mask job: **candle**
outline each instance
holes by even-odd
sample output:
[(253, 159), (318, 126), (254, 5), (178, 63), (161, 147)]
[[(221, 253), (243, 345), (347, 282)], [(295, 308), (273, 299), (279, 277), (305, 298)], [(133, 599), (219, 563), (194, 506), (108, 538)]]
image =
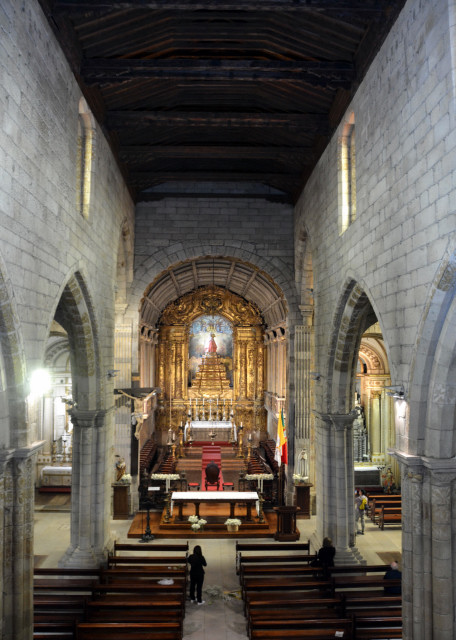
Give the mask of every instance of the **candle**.
[(190, 405), (189, 403), (190, 409), (192, 404), (192, 399), (190, 396)]
[(219, 399), (217, 396), (217, 408), (219, 404)]
[(172, 441), (174, 442), (176, 438), (174, 431), (172, 434)]

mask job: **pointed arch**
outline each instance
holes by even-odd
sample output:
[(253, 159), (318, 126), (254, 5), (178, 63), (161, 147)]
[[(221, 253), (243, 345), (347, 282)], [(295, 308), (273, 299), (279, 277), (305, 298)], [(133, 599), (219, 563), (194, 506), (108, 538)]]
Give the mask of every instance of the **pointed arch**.
[(18, 317), (15, 307), (15, 302), (11, 286), (6, 277), (6, 269), (0, 257), (0, 431), (1, 435), (0, 444), (6, 448), (15, 448), (25, 446), (28, 441), (24, 383), (26, 370), (23, 346)]
[(416, 455), (423, 455), (433, 458), (450, 458), (456, 456), (456, 437), (455, 433), (456, 409), (456, 251), (444, 259), (435, 279), (422, 321), (418, 333), (419, 337), (411, 371), (410, 398), (410, 418), (408, 429), (398, 444), (401, 451)]
[(71, 275), (64, 286), (54, 314), (55, 320), (67, 331), (70, 348), (70, 354), (73, 390), (73, 398), (77, 403), (79, 409), (89, 409), (100, 408), (101, 404), (100, 381), (101, 381), (100, 370), (99, 341), (92, 301), (83, 277), (80, 271), (77, 271)]
[(327, 410), (331, 412), (348, 413), (353, 407), (353, 403), (358, 355), (362, 336), (366, 329), (377, 321), (377, 317), (368, 296), (361, 285), (355, 280), (350, 278), (346, 284), (338, 305), (333, 325), (334, 328), (330, 345), (328, 370), (327, 401)]

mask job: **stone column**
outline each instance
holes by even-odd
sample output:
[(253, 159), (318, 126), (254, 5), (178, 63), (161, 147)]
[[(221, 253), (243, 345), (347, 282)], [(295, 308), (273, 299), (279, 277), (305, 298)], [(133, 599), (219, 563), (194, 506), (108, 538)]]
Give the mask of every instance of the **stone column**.
[(319, 437), (319, 452), (317, 464), (317, 504), (318, 532), (322, 537), (327, 536), (331, 537), (336, 548), (338, 564), (351, 564), (361, 561), (361, 556), (355, 546), (354, 495), (353, 442), (352, 428), (356, 413), (347, 414), (325, 414), (317, 413), (320, 423), (317, 430)]
[(0, 498), (1, 502), (0, 535), (1, 552), (0, 574), (2, 589), (0, 600), (2, 613), (1, 618), (0, 637), (4, 640), (28, 640), (33, 635), (33, 538), (35, 456), (44, 444), (44, 440), (19, 449), (4, 450), (0, 451)]
[(107, 467), (108, 461), (114, 464), (110, 435), (107, 425), (107, 413), (99, 410), (74, 410), (70, 413), (74, 427), (73, 434), (72, 506), (71, 521), (71, 544), (58, 565), (65, 567), (96, 567), (103, 560), (110, 545), (109, 534), (109, 522), (111, 513), (110, 502), (110, 487), (112, 475)]
[(371, 390), (371, 413), (370, 434), (371, 454), (373, 459), (381, 454), (381, 392)]
[(403, 552), (402, 561), (403, 583), (403, 640), (451, 640), (455, 637), (456, 631), (454, 612), (456, 605), (456, 593), (454, 587), (455, 530), (456, 526), (454, 499), (456, 480), (456, 459), (434, 459), (395, 452), (395, 456), (400, 463), (402, 474), (402, 536)]

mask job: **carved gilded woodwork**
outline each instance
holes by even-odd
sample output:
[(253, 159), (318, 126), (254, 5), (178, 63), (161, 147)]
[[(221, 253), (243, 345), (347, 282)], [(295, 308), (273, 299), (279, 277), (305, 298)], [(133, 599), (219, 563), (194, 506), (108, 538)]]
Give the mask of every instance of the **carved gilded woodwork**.
[[(259, 309), (253, 304), (223, 288), (212, 286), (199, 288), (169, 304), (164, 310), (159, 322), (157, 369), (158, 384), (161, 388), (160, 409), (157, 416), (157, 427), (161, 430), (177, 427), (187, 416), (191, 400), (202, 399), (225, 401), (231, 407), (231, 400), (237, 424), (241, 421), (247, 429), (265, 430), (266, 414), (261, 408), (264, 394), (264, 337), (263, 320)], [(189, 350), (190, 328), (193, 322), (203, 315), (218, 315), (229, 321), (233, 330), (233, 381), (231, 387), (222, 358), (217, 354), (207, 354), (194, 378), (190, 380), (189, 367)]]

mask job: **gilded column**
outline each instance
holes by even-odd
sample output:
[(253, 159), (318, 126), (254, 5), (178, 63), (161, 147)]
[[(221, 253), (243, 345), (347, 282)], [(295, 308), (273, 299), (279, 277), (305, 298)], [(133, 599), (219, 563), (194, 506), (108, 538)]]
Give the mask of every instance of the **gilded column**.
[(371, 390), (371, 414), (370, 433), (371, 453), (373, 458), (381, 454), (381, 392), (376, 390), (377, 391)]

